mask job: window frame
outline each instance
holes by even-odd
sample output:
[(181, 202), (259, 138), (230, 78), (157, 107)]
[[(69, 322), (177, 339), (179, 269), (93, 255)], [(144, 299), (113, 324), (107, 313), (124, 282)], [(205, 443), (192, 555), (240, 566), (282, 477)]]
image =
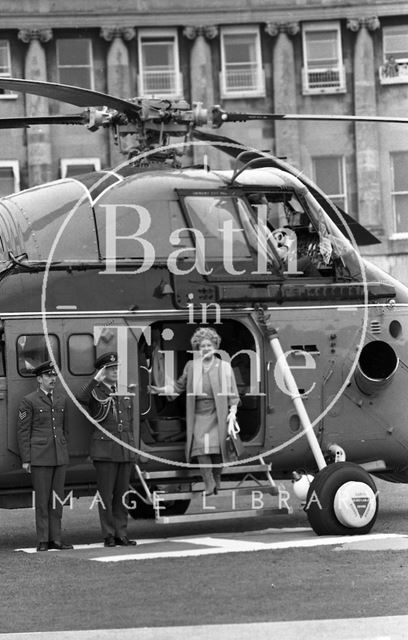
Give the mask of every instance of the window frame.
[[(382, 32), (383, 64), (379, 67), (379, 75), (381, 85), (392, 84), (399, 84), (408, 83), (408, 23), (403, 25), (384, 26)], [(396, 32), (399, 28), (400, 31), (404, 26), (406, 30), (407, 46), (407, 57), (396, 57), (395, 53), (391, 51), (387, 51), (386, 40), (391, 35), (392, 31)], [(394, 59), (397, 67), (391, 75), (387, 70), (387, 60), (391, 55)]]
[[(0, 160), (0, 168), (7, 168), (7, 167), (11, 168), (14, 178), (14, 189), (13, 193), (20, 191), (20, 169), (18, 160)], [(1, 197), (7, 197), (5, 196), (0, 196)], [(6, 195), (11, 195), (10, 193)]]
[(60, 174), (62, 179), (67, 178), (72, 180), (73, 176), (67, 176), (68, 168), (71, 166), (79, 165), (85, 166), (89, 165), (94, 167), (94, 171), (101, 171), (101, 161), (99, 157), (90, 157), (86, 158), (60, 158)]
[[(183, 81), (180, 66), (179, 41), (177, 29), (138, 29), (137, 49), (138, 53), (138, 94), (143, 97), (150, 97), (152, 96), (160, 98), (181, 98), (183, 94)], [(164, 40), (173, 39), (173, 48), (174, 64), (173, 68), (170, 72), (174, 77), (173, 85), (171, 91), (159, 91), (152, 93), (146, 89), (145, 70), (143, 64), (143, 39), (158, 39), (157, 44), (160, 38)], [(169, 65), (168, 70), (172, 69)]]
[[(321, 94), (346, 93), (346, 82), (344, 61), (342, 47), (342, 36), (341, 25), (339, 21), (326, 21), (324, 22), (316, 22), (304, 23), (302, 26), (302, 48), (303, 56), (302, 79), (302, 91), (303, 95), (317, 95)], [(311, 86), (309, 75), (311, 73), (326, 73), (331, 70), (326, 67), (311, 69), (307, 53), (307, 35), (310, 33), (323, 32), (325, 31), (335, 31), (337, 34), (336, 40), (337, 58), (337, 64), (332, 70), (338, 72), (338, 84), (335, 86)]]
[[(221, 99), (249, 97), (265, 97), (265, 74), (263, 65), (261, 43), (261, 38), (259, 26), (253, 25), (242, 25), (236, 26), (221, 27), (220, 32), (220, 43), (221, 69), (219, 75)], [(225, 38), (229, 35), (245, 35), (247, 34), (255, 36), (255, 42), (256, 66), (255, 70), (256, 78), (256, 88), (247, 88), (229, 89), (227, 80), (228, 72), (228, 65), (235, 64), (226, 62), (225, 47)]]
[[(18, 342), (21, 337), (29, 337), (40, 336), (44, 337), (43, 333), (20, 333), (16, 336), (15, 343), (15, 358), (16, 370), (20, 378), (31, 379), (37, 376), (34, 372), (30, 373), (22, 373), (20, 369), (19, 363), (19, 359)], [(51, 338), (55, 339), (55, 343), (57, 347), (57, 353), (52, 352), (54, 356), (58, 356), (55, 359), (57, 363), (59, 368), (61, 368), (61, 346), (60, 339), (58, 335), (54, 333), (47, 334), (49, 339)]]
[[(92, 40), (91, 38), (78, 38), (60, 37), (56, 39), (56, 59), (57, 81), (61, 84), (60, 69), (63, 68), (89, 68), (90, 72), (90, 86), (84, 89), (94, 90), (94, 62)], [(80, 40), (81, 42), (88, 41), (89, 60), (89, 64), (73, 65), (61, 65), (59, 60), (60, 56), (59, 46), (59, 42), (64, 40)]]
[(398, 231), (397, 226), (397, 220), (396, 201), (395, 197), (399, 195), (408, 196), (408, 183), (406, 191), (395, 191), (395, 184), (394, 161), (395, 155), (405, 153), (408, 161), (408, 150), (395, 150), (390, 152), (390, 194), (391, 198), (392, 218), (392, 232), (391, 239), (408, 239), (408, 231)]
[[(342, 198), (344, 202), (342, 209), (347, 212), (348, 202), (347, 182), (346, 177), (346, 163), (344, 155), (330, 154), (323, 154), (321, 155), (314, 155), (311, 157), (312, 161), (313, 180), (318, 184), (316, 180), (316, 167), (315, 160), (318, 159), (328, 158), (333, 159), (338, 159), (338, 166), (341, 172), (339, 176), (341, 184), (344, 193), (330, 194), (325, 191), (325, 195), (331, 200), (338, 199)], [(332, 203), (337, 206), (335, 202)]]
[[(0, 72), (0, 78), (8, 78), (12, 77), (12, 62), (10, 44), (10, 40), (1, 38), (0, 43), (6, 43), (7, 47), (6, 51), (8, 71)], [(0, 93), (0, 100), (18, 99), (18, 94), (11, 91), (5, 90), (5, 93), (3, 94)]]

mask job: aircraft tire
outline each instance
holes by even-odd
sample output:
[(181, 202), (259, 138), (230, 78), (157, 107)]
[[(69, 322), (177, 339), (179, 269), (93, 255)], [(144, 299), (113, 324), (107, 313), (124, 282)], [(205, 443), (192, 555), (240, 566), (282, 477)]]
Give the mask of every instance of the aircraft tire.
[(328, 465), (316, 475), (308, 490), (305, 508), (310, 525), (317, 535), (360, 535), (368, 533), (374, 524), (377, 516), (378, 508), (378, 495), (375, 483), (367, 471), (358, 465), (350, 462), (341, 462)]

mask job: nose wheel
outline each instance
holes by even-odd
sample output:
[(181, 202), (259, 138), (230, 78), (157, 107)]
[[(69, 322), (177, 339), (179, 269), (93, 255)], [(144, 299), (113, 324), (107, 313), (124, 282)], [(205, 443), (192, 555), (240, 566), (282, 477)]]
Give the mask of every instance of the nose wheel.
[(305, 508), (310, 524), (317, 535), (350, 535), (365, 534), (370, 531), (376, 520), (378, 509), (378, 494), (375, 483), (369, 474), (359, 465), (349, 462), (340, 462), (329, 465), (318, 472), (310, 486), (307, 496)]

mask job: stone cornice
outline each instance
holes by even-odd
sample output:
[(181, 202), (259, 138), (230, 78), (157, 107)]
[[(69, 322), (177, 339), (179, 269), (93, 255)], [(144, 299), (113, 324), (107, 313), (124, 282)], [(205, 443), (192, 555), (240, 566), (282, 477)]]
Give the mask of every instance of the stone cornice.
[(204, 3), (193, 3), (189, 0), (156, 0), (152, 2), (141, 0), (96, 0), (87, 3), (82, 0), (70, 0), (70, 4), (51, 0), (25, 0), (24, 3), (13, 0), (0, 0), (1, 29), (20, 29), (22, 24), (30, 24), (31, 28), (40, 29), (44, 27), (70, 29), (111, 27), (113, 16), (115, 25), (122, 27), (133, 25), (140, 27), (176, 27), (213, 23), (227, 25), (278, 22), (294, 22), (331, 20), (352, 18), (389, 17), (408, 16), (408, 3), (404, 0), (360, 0), (360, 2), (349, 1), (346, 6), (339, 0), (305, 0), (301, 3), (294, 0), (290, 3), (285, 0), (253, 0), (249, 3), (245, 0), (208, 0)]
[(49, 42), (53, 38), (53, 33), (52, 29), (48, 28), (38, 29), (27, 28), (19, 30), (18, 34), (18, 38), (24, 42), (28, 44), (33, 40), (38, 40), (43, 43)]

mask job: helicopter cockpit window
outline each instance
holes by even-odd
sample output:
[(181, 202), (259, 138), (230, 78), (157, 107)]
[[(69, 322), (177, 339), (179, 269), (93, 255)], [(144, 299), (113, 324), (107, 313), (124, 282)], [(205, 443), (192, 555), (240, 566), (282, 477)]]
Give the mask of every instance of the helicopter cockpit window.
[[(16, 346), (17, 352), (17, 368), (20, 375), (24, 377), (33, 376), (33, 372), (36, 367), (43, 362), (50, 359), (50, 353), (48, 349), (44, 335), (40, 334), (30, 334), (28, 335), (20, 335), (17, 340)], [(60, 367), (60, 353), (59, 342), (57, 336), (50, 334), (49, 338), (52, 354)]]
[(324, 222), (317, 224), (314, 217), (309, 216), (307, 203), (300, 200), (293, 191), (280, 191), (260, 191), (247, 193), (247, 198), (258, 225), (266, 228), (269, 240), (273, 242), (284, 264), (285, 274), (292, 276), (322, 276), (331, 275), (332, 270), (330, 246), (327, 239), (328, 235)]
[[(171, 233), (186, 227), (178, 201), (172, 200), (144, 200), (140, 198), (137, 205), (120, 205), (115, 208), (115, 231), (117, 239), (115, 244), (116, 258), (120, 260), (133, 259), (137, 260), (145, 258), (145, 250), (143, 244), (135, 239), (134, 234), (143, 229), (142, 238), (153, 245), (156, 259), (167, 259), (175, 247), (170, 242)], [(107, 257), (107, 248), (106, 237), (110, 229), (110, 225), (105, 206), (97, 205), (95, 209), (101, 253), (102, 257)], [(192, 248), (193, 244), (188, 230), (184, 230), (177, 233), (184, 247)]]
[(213, 264), (222, 263), (225, 276), (232, 275), (230, 265), (239, 266), (238, 269), (253, 273), (258, 273), (258, 252), (261, 251), (264, 255), (263, 265), (268, 268), (267, 275), (277, 273), (280, 265), (276, 253), (264, 242), (259, 237), (259, 230), (246, 201), (241, 194), (222, 193), (218, 190), (213, 192), (191, 192), (179, 190), (179, 194), (190, 228), (199, 232), (204, 239), (205, 253), (205, 259)]
[(237, 212), (234, 199), (230, 197), (206, 196), (189, 196), (185, 197), (184, 202), (187, 212), (192, 224), (192, 228), (199, 230), (203, 235), (205, 239), (206, 258), (222, 258), (229, 243), (224, 242), (224, 235), (222, 230), (227, 228), (228, 223), (232, 224), (233, 233), (234, 255), (236, 258), (251, 259), (251, 253), (244, 234)]

